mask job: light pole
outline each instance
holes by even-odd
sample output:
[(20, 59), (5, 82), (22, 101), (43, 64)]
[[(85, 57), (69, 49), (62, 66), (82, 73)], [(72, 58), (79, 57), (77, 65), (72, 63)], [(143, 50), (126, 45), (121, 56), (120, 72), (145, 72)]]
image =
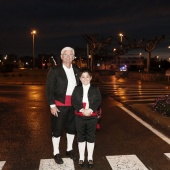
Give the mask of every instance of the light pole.
[(122, 40), (123, 34), (121, 33), (119, 33), (120, 39), (120, 52), (117, 56), (117, 64), (119, 72), (120, 70), (120, 55), (121, 55), (123, 51), (122, 44)]
[(120, 49), (122, 53), (122, 40), (123, 34), (121, 33), (119, 33), (120, 39)]
[(35, 62), (34, 49), (34, 37), (37, 32), (35, 31), (37, 30), (32, 30), (31, 35), (32, 33), (33, 38), (32, 36), (33, 48), (32, 54), (33, 52), (32, 56), (33, 54), (33, 69), (35, 66)]

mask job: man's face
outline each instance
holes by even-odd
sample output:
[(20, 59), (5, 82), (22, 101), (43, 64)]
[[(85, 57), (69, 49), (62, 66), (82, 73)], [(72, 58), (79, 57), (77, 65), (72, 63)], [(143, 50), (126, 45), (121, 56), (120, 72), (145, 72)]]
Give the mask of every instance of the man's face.
[(63, 64), (68, 64), (72, 63), (73, 59), (74, 61), (74, 56), (72, 50), (65, 50), (63, 54), (62, 53), (61, 58), (63, 62)]

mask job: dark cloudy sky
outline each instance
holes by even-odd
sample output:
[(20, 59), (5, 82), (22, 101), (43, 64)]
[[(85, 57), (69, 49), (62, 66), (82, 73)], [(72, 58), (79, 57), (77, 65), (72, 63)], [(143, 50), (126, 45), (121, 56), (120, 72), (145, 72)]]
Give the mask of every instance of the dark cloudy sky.
[(31, 30), (35, 28), (38, 33), (35, 38), (35, 54), (44, 53), (58, 53), (64, 46), (81, 47), (87, 47), (82, 37), (82, 34), (87, 34), (96, 33), (107, 36), (112, 35), (117, 36), (120, 32), (129, 37), (138, 39), (142, 38), (151, 39), (157, 36), (165, 35), (166, 36), (165, 40), (160, 43), (155, 51), (157, 55), (170, 56), (168, 53), (170, 42), (170, 0), (93, 0), (18, 0), (0, 0), (0, 54), (9, 54), (14, 53), (20, 56), (25, 55), (32, 55), (32, 39)]

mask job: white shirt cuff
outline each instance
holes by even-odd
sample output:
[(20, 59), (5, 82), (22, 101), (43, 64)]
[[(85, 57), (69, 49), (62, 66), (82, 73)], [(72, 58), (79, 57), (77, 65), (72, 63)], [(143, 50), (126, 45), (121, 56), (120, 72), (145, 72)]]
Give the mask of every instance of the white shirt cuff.
[(56, 106), (57, 105), (53, 104), (49, 106), (51, 107), (49, 108), (53, 108), (56, 107)]
[(84, 108), (83, 108), (79, 110), (79, 112), (83, 112), (84, 110)]

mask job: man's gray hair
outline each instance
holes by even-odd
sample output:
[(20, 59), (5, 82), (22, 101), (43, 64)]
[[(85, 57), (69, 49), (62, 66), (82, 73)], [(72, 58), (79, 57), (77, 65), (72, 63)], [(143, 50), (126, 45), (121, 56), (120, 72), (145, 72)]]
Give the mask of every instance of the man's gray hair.
[(61, 51), (61, 55), (65, 54), (64, 53), (64, 51), (68, 50), (72, 50), (74, 56), (75, 54), (75, 52), (73, 48), (69, 47), (64, 47)]

